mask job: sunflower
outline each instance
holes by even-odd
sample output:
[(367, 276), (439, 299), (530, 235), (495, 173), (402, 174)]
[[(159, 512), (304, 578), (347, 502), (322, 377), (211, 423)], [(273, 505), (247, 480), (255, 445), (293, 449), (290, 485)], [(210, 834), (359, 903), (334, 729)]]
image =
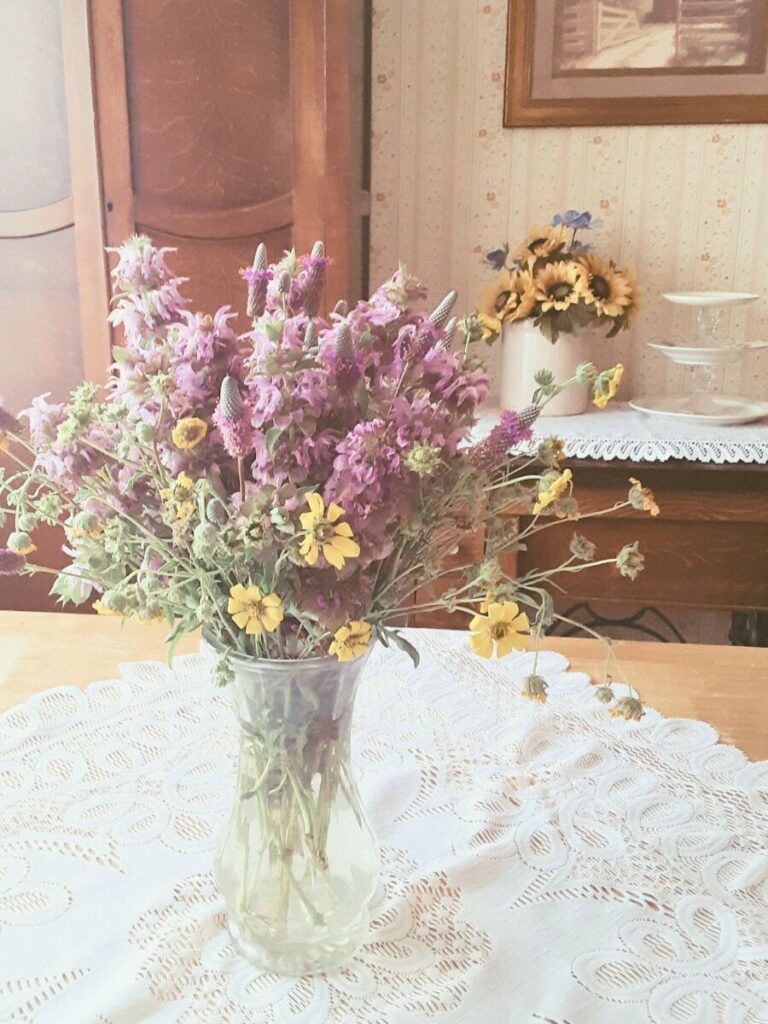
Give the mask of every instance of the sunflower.
[(532, 257), (537, 258), (547, 257), (564, 248), (567, 243), (567, 229), (562, 225), (554, 226), (548, 225), (534, 227), (529, 232), (524, 242), (513, 252), (511, 257), (514, 262), (523, 263)]
[(185, 417), (178, 421), (172, 432), (172, 440), (176, 447), (185, 450), (194, 448), (204, 439), (207, 433), (207, 425), (202, 419), (195, 417)]
[(580, 261), (585, 273), (584, 301), (594, 306), (596, 314), (613, 318), (621, 317), (632, 303), (633, 288), (629, 278), (626, 274), (616, 269), (614, 264), (595, 254), (586, 254)]
[(278, 595), (274, 593), (263, 595), (259, 587), (254, 585), (246, 587), (239, 583), (231, 587), (227, 609), (228, 613), (238, 627), (244, 630), (247, 635), (259, 635), (264, 631), (273, 632), (283, 620), (282, 602)]
[(333, 640), (329, 647), (329, 653), (336, 656), (339, 662), (351, 661), (365, 653), (369, 647), (371, 635), (371, 628), (368, 623), (357, 620), (352, 620), (346, 625), (341, 627), (335, 632)]
[(469, 643), (473, 651), (481, 657), (490, 658), (495, 651), (497, 657), (503, 657), (514, 649), (520, 650), (525, 647), (524, 635), (529, 629), (529, 621), (527, 615), (520, 610), (516, 602), (505, 601), (487, 604), (487, 615), (475, 615), (469, 625), (471, 633)]
[(326, 511), (321, 496), (315, 492), (306, 495), (310, 511), (302, 513), (299, 518), (305, 534), (300, 546), (299, 552), (308, 565), (315, 565), (321, 551), (326, 561), (337, 569), (342, 569), (347, 558), (357, 558), (360, 553), (360, 546), (354, 541), (352, 529), (347, 522), (339, 522), (344, 513), (342, 508), (334, 502), (330, 503)]
[(584, 281), (584, 270), (578, 263), (560, 261), (545, 265), (534, 277), (535, 298), (541, 305), (542, 314), (554, 310), (562, 311), (567, 309), (583, 297)]

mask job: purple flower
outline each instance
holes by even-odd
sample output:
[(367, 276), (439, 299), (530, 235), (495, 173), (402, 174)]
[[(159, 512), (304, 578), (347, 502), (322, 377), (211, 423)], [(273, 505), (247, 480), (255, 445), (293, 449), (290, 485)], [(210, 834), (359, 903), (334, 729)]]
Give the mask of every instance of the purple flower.
[(25, 558), (8, 548), (0, 548), (0, 576), (20, 575), (25, 565)]
[(485, 257), (485, 262), (496, 271), (500, 271), (505, 265), (509, 254), (510, 248), (509, 244), (505, 242), (504, 247), (488, 252)]
[(272, 268), (258, 268), (250, 267), (242, 269), (240, 273), (248, 285), (247, 314), (254, 318), (260, 317), (264, 312), (266, 304), (268, 286), (272, 278)]
[(531, 436), (530, 424), (538, 414), (536, 407), (530, 407), (521, 414), (509, 410), (502, 411), (499, 424), (494, 427), (487, 438), (472, 450), (472, 461), (479, 469), (490, 471), (503, 463), (510, 449), (524, 440), (528, 440)]

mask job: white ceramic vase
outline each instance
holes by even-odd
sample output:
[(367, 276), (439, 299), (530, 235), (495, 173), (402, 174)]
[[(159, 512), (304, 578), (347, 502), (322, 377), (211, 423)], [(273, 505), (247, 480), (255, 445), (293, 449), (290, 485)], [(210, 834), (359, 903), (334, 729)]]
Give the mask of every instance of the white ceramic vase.
[[(590, 340), (586, 334), (561, 334), (553, 345), (530, 318), (514, 323), (504, 323), (502, 329), (501, 408), (519, 411), (530, 404), (533, 393), (537, 386), (534, 379), (537, 372), (543, 369), (551, 371), (558, 384), (572, 378), (578, 364), (590, 360)], [(586, 410), (589, 398), (589, 385), (575, 384), (546, 404), (542, 416), (566, 416), (580, 414)]]

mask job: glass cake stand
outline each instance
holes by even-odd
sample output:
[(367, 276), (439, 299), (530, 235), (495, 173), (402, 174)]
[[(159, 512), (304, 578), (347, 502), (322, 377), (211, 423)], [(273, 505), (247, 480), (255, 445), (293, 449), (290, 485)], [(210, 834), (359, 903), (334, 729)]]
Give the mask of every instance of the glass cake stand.
[(711, 292), (664, 293), (663, 297), (670, 303), (697, 308), (694, 345), (647, 343), (649, 348), (659, 351), (673, 363), (691, 368), (689, 389), (685, 394), (676, 396), (662, 395), (641, 396), (629, 402), (631, 407), (648, 414), (716, 425), (732, 425), (750, 422), (768, 415), (768, 403), (740, 397), (720, 394), (716, 390), (717, 379), (725, 368), (739, 361), (747, 350), (768, 346), (768, 342), (758, 341), (742, 344), (722, 344), (718, 337), (723, 308), (742, 306), (757, 300), (759, 295), (751, 293)]

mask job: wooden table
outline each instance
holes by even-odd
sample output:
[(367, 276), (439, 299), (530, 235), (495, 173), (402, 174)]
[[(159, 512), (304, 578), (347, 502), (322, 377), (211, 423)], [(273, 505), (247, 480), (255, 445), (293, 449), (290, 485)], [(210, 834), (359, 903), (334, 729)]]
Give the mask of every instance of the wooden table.
[[(711, 723), (720, 733), (722, 740), (736, 745), (754, 760), (768, 759), (768, 649), (616, 641), (615, 648), (624, 670), (648, 703), (669, 717), (695, 718)], [(114, 618), (54, 613), (0, 612), (0, 711), (26, 700), (32, 693), (66, 683), (82, 687), (93, 681), (115, 677), (120, 661), (161, 660), (165, 657), (163, 642), (164, 626), (121, 622)], [(604, 649), (597, 640), (560, 638), (547, 640), (543, 646), (568, 656), (573, 668), (598, 677), (604, 658)], [(186, 637), (176, 650), (180, 653), (196, 650), (198, 637)]]

